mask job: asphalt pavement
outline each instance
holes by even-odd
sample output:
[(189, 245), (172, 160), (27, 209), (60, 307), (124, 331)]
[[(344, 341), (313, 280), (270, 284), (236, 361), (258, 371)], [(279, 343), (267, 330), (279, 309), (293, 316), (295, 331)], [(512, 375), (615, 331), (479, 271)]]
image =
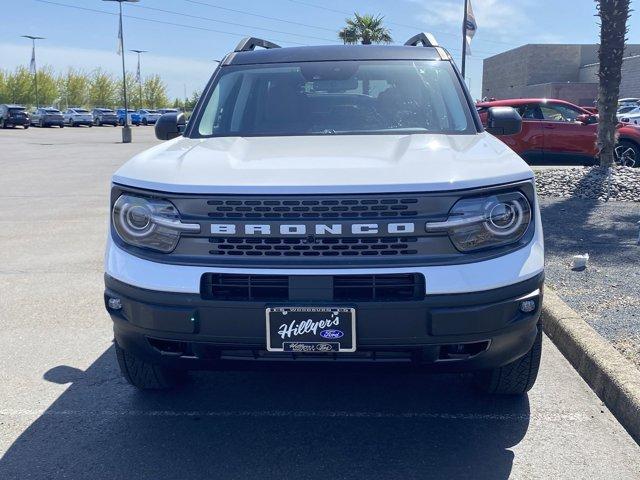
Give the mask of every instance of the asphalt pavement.
[(121, 145), (119, 128), (0, 130), (0, 408), (0, 479), (235, 479), (256, 478), (425, 479), (429, 478), (520, 479), (543, 478), (640, 479), (640, 449), (551, 343), (545, 339), (539, 381), (527, 397), (503, 399), (474, 392), (468, 375), (430, 375), (398, 369), (365, 369), (361, 371), (327, 368), (310, 371), (271, 369), (198, 372), (182, 391), (146, 394), (138, 392), (122, 380), (115, 364), (110, 321), (102, 305), (102, 257), (108, 221), (109, 175), (132, 154), (156, 143), (152, 127), (133, 128), (134, 144)]

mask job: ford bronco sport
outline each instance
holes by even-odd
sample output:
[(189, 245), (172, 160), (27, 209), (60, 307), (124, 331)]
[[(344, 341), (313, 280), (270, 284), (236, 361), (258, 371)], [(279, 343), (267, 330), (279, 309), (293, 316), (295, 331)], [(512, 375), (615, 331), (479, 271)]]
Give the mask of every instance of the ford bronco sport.
[(311, 362), (404, 362), (438, 371), (474, 371), (478, 386), (492, 393), (522, 394), (533, 386), (542, 353), (540, 316), (543, 282), (543, 237), (532, 171), (514, 152), (490, 134), (517, 133), (522, 119), (512, 107), (490, 108), (485, 131), (466, 87), (449, 54), (428, 34), (418, 34), (402, 46), (331, 46), (282, 48), (261, 39), (247, 38), (220, 62), (187, 124), (182, 113), (167, 113), (156, 122), (156, 136), (168, 141), (135, 156), (112, 176), (111, 221), (105, 260), (105, 305), (113, 320), (117, 361), (126, 380), (143, 390), (177, 385), (189, 369), (216, 368), (235, 362)]

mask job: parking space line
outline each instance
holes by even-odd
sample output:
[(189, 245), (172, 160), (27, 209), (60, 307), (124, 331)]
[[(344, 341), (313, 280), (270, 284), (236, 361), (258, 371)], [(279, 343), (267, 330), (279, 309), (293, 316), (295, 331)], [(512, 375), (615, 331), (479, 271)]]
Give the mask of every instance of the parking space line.
[(98, 416), (109, 417), (130, 416), (153, 417), (213, 417), (232, 418), (236, 417), (261, 418), (269, 417), (278, 418), (282, 417), (305, 418), (369, 418), (392, 419), (433, 419), (475, 421), (481, 420), (500, 421), (519, 421), (540, 420), (560, 422), (579, 422), (590, 421), (592, 417), (581, 412), (571, 412), (559, 413), (555, 412), (522, 414), (514, 413), (497, 414), (430, 412), (402, 412), (398, 413), (388, 412), (344, 411), (298, 411), (276, 410), (245, 410), (239, 411), (195, 410), (187, 411), (165, 410), (57, 410), (18, 409), (0, 410), (0, 416)]

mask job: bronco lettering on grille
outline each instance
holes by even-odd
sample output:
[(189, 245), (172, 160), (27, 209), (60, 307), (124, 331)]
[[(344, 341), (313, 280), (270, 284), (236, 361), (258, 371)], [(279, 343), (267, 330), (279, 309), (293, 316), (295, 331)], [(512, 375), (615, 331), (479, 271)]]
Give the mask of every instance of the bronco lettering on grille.
[(235, 235), (241, 233), (245, 235), (270, 235), (274, 236), (279, 235), (283, 236), (292, 235), (306, 235), (312, 233), (319, 236), (326, 235), (340, 235), (347, 232), (358, 235), (393, 234), (410, 234), (415, 232), (415, 223), (391, 223), (380, 225), (376, 223), (332, 224), (314, 224), (310, 225), (302, 224), (246, 224), (242, 225), (232, 224), (211, 224), (211, 235)]

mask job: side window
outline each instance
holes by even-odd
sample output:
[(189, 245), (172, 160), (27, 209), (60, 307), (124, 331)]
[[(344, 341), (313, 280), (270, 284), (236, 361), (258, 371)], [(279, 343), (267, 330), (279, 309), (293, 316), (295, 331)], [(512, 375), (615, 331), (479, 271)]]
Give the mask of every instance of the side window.
[(526, 104), (518, 107), (517, 109), (519, 113), (523, 120), (537, 120), (542, 119), (542, 115), (538, 106), (534, 104)]
[(540, 106), (544, 119), (549, 121), (568, 122), (575, 122), (578, 116), (581, 112), (567, 106), (558, 104), (547, 104)]

